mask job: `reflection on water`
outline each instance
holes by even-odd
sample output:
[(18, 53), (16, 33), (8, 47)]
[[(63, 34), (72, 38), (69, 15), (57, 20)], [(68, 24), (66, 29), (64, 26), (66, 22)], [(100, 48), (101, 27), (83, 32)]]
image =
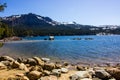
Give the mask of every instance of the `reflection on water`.
[[(22, 41), (6, 43), (0, 50), (1, 55), (8, 55), (16, 57), (22, 56), (23, 57), (39, 56), (44, 57), (49, 57), (53, 59), (54, 60), (67, 60), (67, 61), (76, 63), (79, 62), (93, 62), (97, 63), (104, 62), (119, 62), (120, 60), (120, 36), (55, 36), (55, 40), (53, 41), (46, 41), (43, 39), (47, 37), (48, 36), (41, 37), (41, 36), (39, 37), (27, 37)], [(71, 40), (74, 38), (82, 38), (79, 40)], [(94, 38), (91, 40), (85, 40), (85, 38)], [(34, 40), (36, 41), (31, 41)]]

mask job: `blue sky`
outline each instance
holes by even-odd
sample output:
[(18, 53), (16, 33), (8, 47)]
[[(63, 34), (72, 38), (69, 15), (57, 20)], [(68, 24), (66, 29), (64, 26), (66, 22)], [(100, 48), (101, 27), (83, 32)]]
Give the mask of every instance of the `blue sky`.
[(33, 13), (38, 14), (42, 16), (47, 16), (53, 19), (54, 20), (62, 22), (69, 22), (74, 21), (81, 24), (90, 25), (120, 25), (120, 0), (0, 0), (1, 4), (2, 3), (6, 2), (8, 7), (4, 10), (6, 11), (0, 13), (0, 16), (6, 16), (18, 14)]

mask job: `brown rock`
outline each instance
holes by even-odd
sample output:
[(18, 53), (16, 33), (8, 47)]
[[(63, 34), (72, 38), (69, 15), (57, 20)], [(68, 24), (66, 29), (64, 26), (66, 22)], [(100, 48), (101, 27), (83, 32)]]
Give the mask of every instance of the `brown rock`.
[(44, 61), (38, 57), (33, 57), (33, 58), (37, 63), (38, 65), (43, 66), (44, 66)]
[(6, 69), (8, 67), (6, 66), (5, 66), (1, 61), (0, 64), (0, 70)]
[(19, 62), (15, 61), (12, 63), (12, 68), (19, 68), (20, 64)]
[(49, 76), (51, 72), (46, 70), (43, 71), (44, 76)]
[(38, 64), (37, 63), (34, 59), (30, 58), (28, 58), (26, 63), (32, 65), (30, 66), (34, 66)]
[(42, 75), (42, 73), (38, 71), (32, 71), (28, 73), (27, 76), (30, 80), (35, 80), (39, 79)]
[(44, 65), (44, 69), (50, 71), (54, 69), (55, 68), (55, 64), (53, 63), (48, 63)]
[(1, 56), (0, 59), (0, 61), (9, 61), (11, 62), (16, 61), (14, 59), (8, 56)]
[(25, 75), (22, 73), (17, 73), (16, 76), (19, 77), (23, 77)]
[(8, 61), (2, 61), (0, 62), (7, 66), (10, 66), (12, 62)]
[(111, 69), (107, 69), (107, 72), (117, 80), (120, 80), (120, 70), (116, 68), (109, 68)]
[(43, 70), (41, 66), (34, 66), (29, 70), (32, 71), (36, 71), (43, 72)]
[(55, 76), (52, 75), (48, 76), (42, 77), (38, 80), (57, 80), (59, 79)]
[(64, 62), (63, 65), (64, 66), (68, 66), (70, 64), (68, 62)]
[(29, 80), (29, 78), (27, 76), (23, 76), (21, 80)]
[(21, 63), (19, 67), (20, 70), (24, 70), (24, 71), (28, 72), (29, 70), (24, 63)]
[(16, 60), (20, 63), (26, 63), (27, 61), (28, 60), (20, 57)]
[(87, 68), (79, 65), (75, 68), (80, 71), (85, 71), (86, 69)]
[(62, 65), (60, 64), (55, 64), (55, 67), (58, 69), (62, 68)]
[(106, 80), (111, 78), (111, 75), (109, 73), (104, 70), (96, 70), (95, 72), (95, 76), (101, 79), (106, 79)]

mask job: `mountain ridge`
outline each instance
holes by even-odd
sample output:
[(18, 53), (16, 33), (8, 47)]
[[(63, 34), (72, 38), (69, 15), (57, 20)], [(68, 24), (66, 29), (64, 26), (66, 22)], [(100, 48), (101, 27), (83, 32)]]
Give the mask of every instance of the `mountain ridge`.
[[(28, 14), (14, 15), (6, 17), (2, 17), (2, 22), (8, 24), (10, 28), (11, 27), (14, 28), (15, 33), (19, 36), (28, 35), (95, 35), (100, 33), (115, 34), (120, 34), (119, 27), (120, 29), (120, 26), (114, 25), (99, 26), (98, 28), (98, 26), (86, 25), (82, 25), (75, 22), (69, 23), (62, 22), (58, 22), (54, 20), (51, 19), (51, 18), (38, 15), (36, 14), (30, 13)], [(115, 32), (116, 31), (118, 32)]]

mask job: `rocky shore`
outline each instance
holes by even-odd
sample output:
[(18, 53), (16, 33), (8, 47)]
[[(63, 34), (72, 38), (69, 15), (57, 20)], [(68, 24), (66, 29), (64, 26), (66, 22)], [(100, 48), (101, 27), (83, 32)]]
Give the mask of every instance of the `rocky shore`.
[(49, 58), (31, 57), (33, 58), (19, 58), (15, 59), (11, 57), (7, 56), (1, 56), (0, 59), (0, 80), (120, 80), (120, 66), (119, 64), (115, 66), (106, 65), (102, 66), (87, 66), (79, 64), (75, 65), (69, 64), (66, 62), (61, 63), (59, 62), (51, 62)]

